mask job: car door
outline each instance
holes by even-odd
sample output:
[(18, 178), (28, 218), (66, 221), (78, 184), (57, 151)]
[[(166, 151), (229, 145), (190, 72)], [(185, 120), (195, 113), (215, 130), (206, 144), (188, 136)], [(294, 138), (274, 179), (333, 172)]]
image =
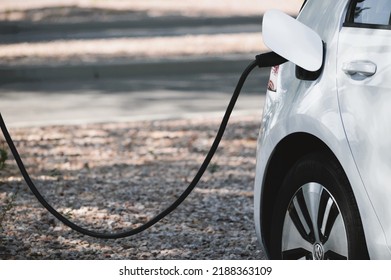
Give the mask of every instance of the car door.
[(337, 82), (341, 116), (352, 153), (363, 182), (387, 237), (387, 243), (391, 246), (391, 25), (391, 0), (355, 0), (350, 3), (344, 23), (340, 30), (337, 61)]

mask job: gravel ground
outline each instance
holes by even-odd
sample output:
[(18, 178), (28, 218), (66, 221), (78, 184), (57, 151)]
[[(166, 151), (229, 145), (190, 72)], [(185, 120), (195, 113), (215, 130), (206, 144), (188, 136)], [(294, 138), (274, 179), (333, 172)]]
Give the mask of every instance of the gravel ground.
[[(53, 126), (11, 129), (11, 133), (34, 180), (44, 195), (54, 207), (77, 223), (96, 230), (113, 231), (131, 228), (145, 222), (171, 203), (183, 191), (194, 175), (213, 141), (220, 119), (198, 119), (189, 120), (167, 120), (123, 123), (93, 124), (77, 126)], [(13, 161), (9, 158), (6, 168), (0, 171), (0, 259), (247, 259), (263, 259), (264, 255), (257, 245), (253, 220), (253, 188), (256, 142), (259, 126), (258, 116), (237, 116), (231, 120), (219, 149), (196, 189), (179, 208), (158, 224), (137, 236), (116, 240), (102, 240), (83, 236), (69, 229), (53, 218), (38, 202), (23, 182)], [(0, 147), (5, 147), (3, 139)]]

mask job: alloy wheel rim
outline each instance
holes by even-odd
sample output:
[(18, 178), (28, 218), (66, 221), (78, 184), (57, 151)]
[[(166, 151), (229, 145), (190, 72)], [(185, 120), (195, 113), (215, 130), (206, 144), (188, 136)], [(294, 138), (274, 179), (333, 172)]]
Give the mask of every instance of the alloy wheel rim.
[(311, 182), (300, 187), (291, 200), (286, 211), (282, 232), (281, 246), (283, 259), (308, 259), (312, 260), (335, 259), (348, 259), (348, 243), (346, 227), (338, 205), (335, 199), (327, 189), (319, 183)]

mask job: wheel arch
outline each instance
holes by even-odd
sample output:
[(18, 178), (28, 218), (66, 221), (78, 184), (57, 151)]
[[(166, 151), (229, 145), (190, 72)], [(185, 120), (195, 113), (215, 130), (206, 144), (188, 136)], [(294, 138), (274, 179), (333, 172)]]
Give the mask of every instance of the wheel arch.
[(280, 141), (273, 151), (272, 155), (268, 163), (263, 182), (262, 197), (262, 206), (260, 215), (263, 241), (267, 255), (269, 255), (270, 237), (270, 232), (266, 229), (270, 229), (273, 207), (276, 202), (278, 194), (285, 176), (293, 165), (302, 157), (311, 153), (320, 152), (326, 153), (339, 163), (338, 159), (332, 151), (322, 140), (315, 136), (308, 133), (298, 132), (289, 135)]

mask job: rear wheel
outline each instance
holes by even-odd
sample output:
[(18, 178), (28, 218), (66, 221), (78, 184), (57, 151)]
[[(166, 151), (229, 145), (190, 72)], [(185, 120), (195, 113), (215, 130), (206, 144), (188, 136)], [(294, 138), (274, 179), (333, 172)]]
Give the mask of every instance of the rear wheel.
[(283, 182), (273, 213), (271, 232), (270, 254), (273, 259), (303, 259), (312, 260), (335, 259), (368, 259), (368, 254), (366, 248), (364, 234), (358, 208), (350, 185), (341, 167), (335, 159), (321, 153), (309, 155), (299, 160), (288, 173)]

